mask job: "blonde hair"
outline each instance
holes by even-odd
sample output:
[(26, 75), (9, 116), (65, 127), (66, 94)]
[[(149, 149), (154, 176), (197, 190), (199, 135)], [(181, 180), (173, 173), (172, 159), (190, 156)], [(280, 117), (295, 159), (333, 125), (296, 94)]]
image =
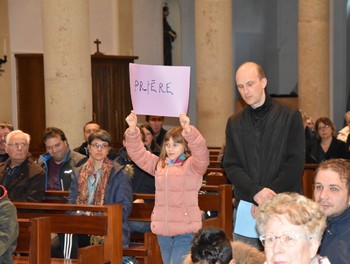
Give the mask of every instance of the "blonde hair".
[(320, 205), (314, 201), (303, 196), (297, 193), (281, 193), (276, 195), (271, 199), (264, 203), (259, 205), (256, 220), (259, 233), (264, 235), (267, 223), (272, 218), (282, 216), (286, 217), (289, 222), (294, 225), (303, 226), (308, 233), (308, 237), (316, 239), (320, 243), (326, 224), (326, 217)]

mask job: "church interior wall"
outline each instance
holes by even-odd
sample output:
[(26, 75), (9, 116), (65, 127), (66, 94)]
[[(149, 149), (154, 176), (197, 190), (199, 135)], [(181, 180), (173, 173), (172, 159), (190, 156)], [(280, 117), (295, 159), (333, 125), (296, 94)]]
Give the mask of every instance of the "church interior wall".
[[(271, 87), (270, 93), (287, 94), (297, 90), (297, 1), (284, 0), (280, 1), (242, 0), (233, 0), (233, 58), (234, 70), (242, 61), (252, 60), (257, 61), (266, 69)], [(6, 30), (6, 25), (9, 29), (9, 43), (11, 50), (10, 62), (6, 67), (11, 70), (1, 77), (0, 84), (4, 83), (6, 88), (2, 91), (8, 99), (2, 106), (1, 119), (9, 120), (12, 116), (12, 122), (16, 125), (16, 86), (14, 53), (42, 53), (43, 49), (40, 0), (13, 0), (9, 1), (0, 1), (1, 5), (8, 4), (8, 24), (0, 23), (0, 38)], [(162, 65), (162, 12), (163, 0), (132, 0), (133, 26), (133, 45), (129, 50), (130, 55), (140, 56), (136, 63)], [(332, 77), (330, 85), (332, 92), (330, 97), (331, 109), (330, 118), (334, 119), (337, 129), (343, 125), (343, 115), (346, 108), (348, 93), (346, 86), (346, 42), (347, 38), (346, 29), (347, 14), (345, 12), (348, 0), (333, 1), (331, 1), (332, 22), (331, 26), (332, 48), (331, 52), (332, 62)], [(195, 125), (196, 121), (195, 46), (194, 1), (182, 0), (168, 0), (171, 11), (169, 21), (179, 33), (179, 37), (174, 44), (174, 64), (191, 66), (191, 89), (189, 109), (189, 114)], [(102, 53), (118, 55), (118, 41), (123, 41), (116, 36), (118, 32), (116, 20), (116, 3), (120, 0), (89, 0), (90, 6), (90, 42), (91, 54), (97, 50), (93, 41), (98, 37), (102, 42), (100, 49)], [(5, 20), (6, 8), (1, 8), (1, 21)], [(11, 85), (6, 85), (6, 78), (10, 78)], [(178, 120), (169, 119), (171, 125)]]

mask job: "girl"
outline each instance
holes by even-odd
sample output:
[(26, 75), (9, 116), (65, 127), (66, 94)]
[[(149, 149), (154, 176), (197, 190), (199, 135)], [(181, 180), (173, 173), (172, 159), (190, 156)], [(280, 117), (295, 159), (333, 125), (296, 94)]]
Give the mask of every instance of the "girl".
[(190, 125), (190, 120), (185, 114), (181, 114), (179, 119), (181, 126), (170, 129), (165, 136), (159, 157), (146, 150), (140, 139), (140, 131), (137, 125), (137, 116), (133, 110), (126, 119), (129, 126), (125, 133), (127, 151), (132, 160), (141, 168), (155, 177), (156, 188), (155, 199), (155, 206), (152, 215), (151, 229), (157, 236), (164, 264), (177, 264), (183, 262), (183, 257), (189, 253), (193, 234), (199, 230), (202, 226), (200, 210), (198, 206), (198, 193), (202, 183), (202, 176), (206, 171), (209, 164), (209, 153), (205, 140), (196, 128)]

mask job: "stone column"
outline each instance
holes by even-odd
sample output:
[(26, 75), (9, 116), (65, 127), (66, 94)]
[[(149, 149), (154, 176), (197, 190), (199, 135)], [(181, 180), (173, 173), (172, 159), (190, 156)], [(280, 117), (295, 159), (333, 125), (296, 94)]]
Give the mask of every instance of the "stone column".
[(14, 124), (17, 129), (17, 124), (14, 122), (13, 117), (16, 112), (15, 111), (13, 115), (13, 96), (11, 86), (11, 56), (12, 58), (10, 42), (9, 22), (8, 5), (9, 5), (8, 0), (3, 0), (5, 1), (0, 1), (0, 57), (3, 61), (6, 54), (7, 58), (7, 62), (2, 64), (2, 68), (3, 72), (0, 72), (0, 89), (1, 93), (0, 114), (0, 119)]
[(299, 0), (298, 5), (298, 10), (299, 14), (298, 21), (298, 84), (299, 108), (315, 119), (322, 116), (330, 116), (330, 70), (329, 66), (330, 60), (330, 44), (329, 21), (329, 0)]
[(133, 9), (133, 5), (132, 1), (119, 0), (115, 0), (116, 12), (116, 50), (116, 55), (126, 55), (133, 56), (133, 12), (132, 14)]
[(225, 130), (227, 119), (233, 112), (233, 82), (232, 37), (232, 0), (223, 0), (219, 1), (213, 0), (195, 0), (195, 28), (196, 50), (196, 72), (197, 112), (198, 128), (207, 140), (208, 146), (220, 146), (224, 143), (225, 137)]
[(60, 128), (65, 132), (71, 147), (80, 146), (83, 135), (82, 129), (84, 124), (92, 119), (92, 95), (91, 72), (91, 62), (89, 40), (89, 0), (42, 0), (43, 41), (45, 80), (45, 90), (46, 122), (47, 126), (55, 126)]

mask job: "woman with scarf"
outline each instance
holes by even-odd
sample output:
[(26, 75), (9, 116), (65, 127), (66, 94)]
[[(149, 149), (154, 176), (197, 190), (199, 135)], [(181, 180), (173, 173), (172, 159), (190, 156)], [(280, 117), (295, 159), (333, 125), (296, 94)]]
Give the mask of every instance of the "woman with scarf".
[[(82, 167), (80, 172), (76, 173), (71, 185), (68, 203), (73, 204), (103, 205), (114, 204), (123, 204), (123, 247), (129, 247), (130, 232), (127, 220), (131, 211), (133, 198), (130, 175), (124, 170), (124, 166), (112, 161), (107, 158), (111, 143), (111, 135), (106, 131), (100, 129), (91, 134), (88, 138), (88, 147), (90, 155), (89, 159)], [(68, 248), (64, 245), (63, 253), (65, 258), (76, 257), (78, 247), (87, 246), (92, 242), (93, 237), (79, 235), (75, 237), (71, 235), (66, 235), (65, 241), (72, 239), (74, 245)], [(129, 257), (123, 257), (123, 263), (134, 263), (134, 259)], [(65, 245), (72, 245), (66, 242)]]

